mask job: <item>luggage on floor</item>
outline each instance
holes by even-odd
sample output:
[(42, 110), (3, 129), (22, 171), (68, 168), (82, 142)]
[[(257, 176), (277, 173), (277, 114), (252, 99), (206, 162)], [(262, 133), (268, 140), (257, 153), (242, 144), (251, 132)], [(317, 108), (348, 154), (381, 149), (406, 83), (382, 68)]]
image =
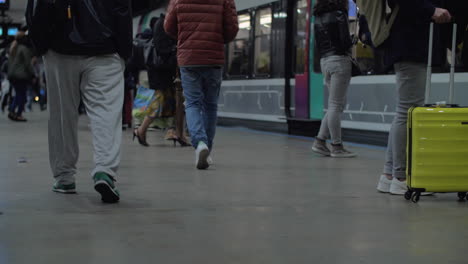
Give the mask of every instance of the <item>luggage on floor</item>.
[[(407, 177), (408, 191), (405, 195), (406, 199), (417, 203), (422, 192), (436, 192), (440, 193), (457, 192), (460, 200), (465, 200), (468, 190), (468, 107), (461, 107), (453, 104), (454, 92), (455, 62), (455, 52), (452, 52), (449, 92), (449, 99), (447, 104), (427, 104), (422, 107), (414, 107), (409, 110), (408, 120)], [(430, 97), (433, 29), (433, 24), (431, 24), (428, 70), (428, 80), (426, 84), (426, 104)], [(453, 34), (452, 51), (456, 50), (456, 34)], [(454, 23), (454, 33), (458, 27)]]

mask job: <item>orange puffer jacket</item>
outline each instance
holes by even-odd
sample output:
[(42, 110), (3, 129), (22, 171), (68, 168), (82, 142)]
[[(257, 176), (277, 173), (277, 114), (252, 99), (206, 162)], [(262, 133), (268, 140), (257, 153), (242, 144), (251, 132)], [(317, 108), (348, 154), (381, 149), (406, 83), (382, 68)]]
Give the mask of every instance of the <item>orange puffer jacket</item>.
[(237, 13), (234, 0), (171, 0), (165, 20), (164, 28), (169, 35), (178, 40), (178, 49), (177, 54), (179, 66), (212, 65), (224, 65), (224, 44), (233, 40), (237, 34), (238, 30), (238, 22)]

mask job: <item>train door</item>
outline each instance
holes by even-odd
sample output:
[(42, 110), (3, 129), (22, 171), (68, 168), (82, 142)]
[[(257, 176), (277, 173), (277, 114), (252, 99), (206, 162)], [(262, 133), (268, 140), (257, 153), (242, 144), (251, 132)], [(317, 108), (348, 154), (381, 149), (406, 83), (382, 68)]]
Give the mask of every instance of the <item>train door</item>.
[(295, 84), (294, 101), (295, 99), (295, 118), (305, 119), (309, 118), (309, 65), (309, 49), (307, 48), (309, 43), (309, 22), (310, 0), (299, 0), (296, 2), (295, 13), (295, 26), (294, 30), (295, 34), (294, 44), (295, 54), (294, 62)]
[[(311, 0), (309, 11), (310, 13), (309, 25), (310, 29), (309, 48), (309, 66), (308, 70), (309, 74), (309, 110), (310, 108), (309, 117), (311, 119), (322, 119), (324, 112), (324, 91), (323, 76), (321, 72), (320, 65), (320, 57), (315, 46), (314, 23), (315, 18), (312, 15), (313, 7), (318, 0)], [(357, 8), (353, 0), (348, 0), (349, 4), (350, 32), (354, 33), (357, 26), (357, 20), (356, 22), (357, 12)]]
[(312, 14), (313, 7), (318, 0), (310, 0), (309, 17), (310, 15), (309, 24), (310, 31), (309, 44), (309, 59), (308, 63), (309, 81), (309, 119), (322, 119), (323, 115), (324, 102), (323, 101), (324, 94), (323, 77), (321, 73), (320, 66), (320, 58), (316, 50), (315, 45), (314, 22), (315, 18)]

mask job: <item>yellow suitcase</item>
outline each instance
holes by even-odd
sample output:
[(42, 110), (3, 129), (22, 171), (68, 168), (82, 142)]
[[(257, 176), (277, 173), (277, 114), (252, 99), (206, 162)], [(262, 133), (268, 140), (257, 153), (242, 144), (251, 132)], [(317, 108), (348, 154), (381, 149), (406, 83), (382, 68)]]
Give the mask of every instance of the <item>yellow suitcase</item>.
[[(408, 191), (405, 195), (406, 199), (417, 203), (422, 192), (458, 192), (459, 200), (465, 200), (468, 190), (468, 108), (451, 104), (454, 96), (454, 86), (455, 68), (452, 64), (450, 76), (449, 105), (427, 105), (423, 107), (414, 107), (409, 110), (408, 119), (407, 170), (407, 177)], [(430, 52), (428, 67), (428, 81), (426, 85), (426, 101), (430, 97), (432, 53)], [(431, 43), (433, 35), (433, 25), (431, 25)], [(456, 43), (456, 37), (454, 33), (454, 43)], [(453, 30), (456, 32), (456, 23)], [(451, 61), (455, 61), (454, 55)], [(431, 52), (432, 48), (430, 43)]]

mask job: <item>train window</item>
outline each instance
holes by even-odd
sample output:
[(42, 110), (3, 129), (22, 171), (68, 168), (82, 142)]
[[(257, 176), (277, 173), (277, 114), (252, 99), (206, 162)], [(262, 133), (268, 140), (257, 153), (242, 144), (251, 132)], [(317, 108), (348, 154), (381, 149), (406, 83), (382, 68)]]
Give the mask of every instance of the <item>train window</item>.
[(237, 35), (235, 40), (229, 44), (228, 53), (228, 71), (229, 75), (234, 76), (248, 76), (249, 74), (250, 43), (250, 33), (252, 28), (251, 21), (251, 15), (247, 13), (247, 14), (238, 14), (239, 26), (239, 31)]
[(255, 50), (254, 57), (255, 66), (254, 71), (255, 75), (265, 76), (270, 74), (271, 56), (271, 38), (272, 16), (272, 8), (265, 8), (258, 11), (255, 18)]
[(307, 45), (306, 36), (306, 32), (308, 20), (307, 9), (307, 0), (299, 0), (297, 4), (296, 15), (296, 44), (296, 52), (295, 50), (296, 58), (296, 64), (295, 73), (301, 74), (305, 72), (306, 54), (306, 43)]

